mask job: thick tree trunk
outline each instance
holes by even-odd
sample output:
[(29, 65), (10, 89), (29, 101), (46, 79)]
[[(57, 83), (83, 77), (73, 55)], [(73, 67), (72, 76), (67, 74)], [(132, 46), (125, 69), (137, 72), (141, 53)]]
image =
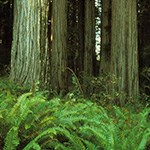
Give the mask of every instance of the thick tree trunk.
[(84, 48), (85, 48), (84, 53), (84, 71), (85, 75), (91, 76), (92, 74), (93, 76), (93, 65), (94, 61), (95, 45), (95, 1), (93, 0), (85, 0), (85, 21), (84, 19), (85, 27), (85, 31), (84, 35), (85, 39), (84, 38), (85, 42), (84, 40), (85, 43)]
[(59, 92), (60, 90), (64, 90), (66, 89), (67, 81), (66, 83), (67, 74), (66, 76), (67, 70), (66, 72), (67, 64), (66, 62), (67, 58), (67, 19), (67, 0), (53, 0), (52, 3), (52, 16), (53, 20), (52, 25), (52, 34), (53, 38), (52, 42), (51, 61), (51, 87), (53, 91)]
[[(133, 97), (137, 98), (138, 96), (139, 90), (138, 69), (137, 38), (137, 15), (136, 4), (136, 0), (112, 0), (112, 28), (111, 33), (112, 31), (111, 38), (111, 74), (115, 76), (117, 79), (117, 86), (115, 86), (115, 90), (120, 93), (123, 92), (129, 97)], [(124, 101), (123, 96), (121, 99), (123, 105)]]
[(110, 57), (111, 51), (111, 1), (109, 0), (103, 0), (102, 3), (102, 24), (101, 28), (102, 30), (102, 34), (101, 41), (102, 41), (101, 45), (101, 49), (100, 58), (101, 56), (100, 63), (100, 74), (107, 74), (109, 72), (110, 68), (109, 63), (110, 65), (110, 59), (111, 55)]
[(127, 55), (128, 53), (127, 62), (127, 70), (128, 82), (127, 86), (128, 92), (127, 90), (128, 96), (130, 96), (137, 97), (139, 93), (139, 84), (138, 67), (138, 47), (137, 40), (138, 42), (137, 27), (137, 1), (135, 0), (131, 0), (133, 1), (128, 0), (127, 3), (127, 8), (128, 12), (126, 16), (126, 22), (128, 25), (128, 27), (126, 27), (126, 32), (127, 38), (126, 36), (127, 42), (127, 51), (128, 49)]
[(47, 33), (48, 11), (48, 0), (34, 0), (30, 1), (22, 0), (15, 0), (14, 3), (14, 14), (13, 35), (12, 49), (11, 56), (11, 77), (15, 82), (19, 82), (19, 83), (31, 85), (37, 82), (38, 82), (40, 78), (43, 83), (41, 84), (45, 84), (48, 77), (47, 72), (47, 68), (46, 66), (50, 63), (46, 62), (48, 61), (48, 46)]

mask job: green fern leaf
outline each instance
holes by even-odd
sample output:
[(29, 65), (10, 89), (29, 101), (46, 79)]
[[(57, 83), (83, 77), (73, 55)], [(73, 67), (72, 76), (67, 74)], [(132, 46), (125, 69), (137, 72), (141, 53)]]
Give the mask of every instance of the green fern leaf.
[(138, 150), (144, 150), (148, 140), (150, 140), (150, 129), (147, 129), (144, 133), (144, 134), (140, 143), (137, 149)]
[(82, 140), (86, 147), (86, 150), (98, 150), (98, 147), (96, 145), (89, 141), (84, 139), (82, 139)]
[(51, 139), (52, 137), (53, 139), (53, 136), (57, 134), (56, 130), (53, 128), (49, 128), (51, 129), (48, 129), (44, 131), (36, 137), (31, 141), (27, 144), (29, 145), (25, 145), (27, 146), (22, 150), (30, 150), (30, 147), (31, 149), (34, 144), (35, 143), (39, 140), (44, 136), (49, 135)]
[(16, 150), (16, 148), (19, 144), (18, 131), (18, 127), (12, 127), (8, 132), (6, 136), (5, 141), (4, 150)]
[[(32, 148), (34, 150), (41, 150), (41, 146), (40, 148), (39, 144), (35, 143), (32, 144)], [(30, 150), (31, 148), (29, 149)]]

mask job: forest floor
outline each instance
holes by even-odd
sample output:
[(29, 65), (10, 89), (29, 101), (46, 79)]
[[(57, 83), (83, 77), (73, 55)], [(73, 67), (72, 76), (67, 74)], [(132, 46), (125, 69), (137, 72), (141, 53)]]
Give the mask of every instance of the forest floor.
[(39, 91), (32, 93), (28, 87), (23, 87), (13, 83), (6, 78), (1, 78), (0, 81), (0, 149), (9, 150), (32, 150), (30, 149), (39, 150), (53, 149), (62, 150), (83, 150), (87, 149), (92, 150), (98, 150), (102, 149), (107, 150), (123, 150), (127, 149), (138, 150), (150, 149), (150, 108), (141, 104), (135, 105), (130, 104), (125, 107), (120, 107), (110, 104), (102, 105), (96, 101), (83, 98), (79, 96), (75, 97), (74, 93), (68, 93), (67, 97), (61, 98), (59, 95), (51, 99), (48, 98), (44, 92)]

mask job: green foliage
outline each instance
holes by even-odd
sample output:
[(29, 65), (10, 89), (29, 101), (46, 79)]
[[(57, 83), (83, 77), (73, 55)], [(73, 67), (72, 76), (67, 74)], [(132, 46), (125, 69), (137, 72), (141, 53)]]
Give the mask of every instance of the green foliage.
[(12, 82), (8, 77), (1, 77), (0, 80), (0, 99), (4, 97), (4, 98), (7, 97), (16, 96), (16, 97), (30, 90), (30, 87), (25, 86), (27, 87), (14, 83), (13, 84), (13, 80)]
[(70, 99), (75, 100), (84, 96), (84, 93), (82, 87), (78, 78), (73, 70), (68, 67), (67, 68), (71, 73), (71, 84), (69, 86), (69, 91), (65, 97), (68, 99)]
[(120, 93), (115, 90), (116, 85), (117, 87), (118, 82), (115, 76), (109, 75), (105, 75), (105, 74), (98, 77), (92, 77), (88, 76), (84, 78), (85, 82), (84, 84), (86, 85), (86, 90), (84, 95), (86, 95), (95, 101), (104, 106), (108, 104), (117, 105), (122, 106), (122, 99), (125, 99), (125, 93), (121, 92)]
[(144, 110), (138, 113), (133, 113), (127, 109), (126, 108), (120, 109), (116, 108), (118, 107), (113, 107), (114, 109), (114, 115), (111, 111), (111, 114), (109, 115), (113, 115), (114, 118), (115, 116), (114, 122), (119, 130), (118, 131), (120, 132), (116, 132), (118, 137), (117, 142), (121, 144), (118, 144), (116, 149), (126, 149), (141, 150), (139, 149), (144, 150), (146, 143), (149, 142), (150, 138), (150, 122), (148, 120), (148, 116), (150, 112), (150, 109), (148, 108), (142, 109)]
[(142, 98), (144, 95), (144, 99), (145, 99), (147, 103), (150, 103), (150, 84), (149, 86), (150, 80), (150, 67), (147, 67), (143, 68), (142, 72), (140, 74), (141, 78), (140, 76), (141, 80), (141, 88)]
[(149, 117), (150, 109), (145, 107), (141, 112), (135, 113), (131, 111), (126, 108), (121, 108), (114, 106), (108, 105), (104, 108), (91, 101), (84, 99), (76, 99), (62, 100), (59, 98), (54, 98), (48, 101), (41, 93), (37, 91), (33, 94), (32, 92), (25, 93), (21, 95), (17, 98), (13, 94), (3, 95), (0, 99), (0, 139), (2, 139), (3, 150), (15, 150), (19, 149), (28, 150), (42, 150), (46, 149), (67, 150), (87, 150), (85, 149), (94, 150), (118, 150), (116, 149), (123, 150), (129, 149), (136, 150), (143, 150), (150, 141), (150, 121)]
[(8, 132), (5, 139), (5, 143), (4, 150), (15, 150), (16, 148), (19, 144), (18, 131), (18, 127), (12, 127)]

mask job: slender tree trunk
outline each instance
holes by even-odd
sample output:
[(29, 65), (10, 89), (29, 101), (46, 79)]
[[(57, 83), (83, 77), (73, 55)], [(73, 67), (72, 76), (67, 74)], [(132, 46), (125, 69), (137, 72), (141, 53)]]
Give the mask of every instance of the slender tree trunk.
[(66, 73), (67, 63), (66, 64), (67, 56), (67, 0), (53, 0), (52, 3), (52, 16), (53, 20), (52, 25), (52, 34), (53, 38), (52, 42), (51, 61), (51, 87), (53, 91), (59, 92), (60, 90), (64, 90), (66, 89), (67, 81), (67, 77)]
[(85, 42), (84, 49), (85, 47), (84, 54), (84, 71), (85, 75), (91, 76), (93, 73), (94, 54), (95, 52), (95, 1), (93, 0), (85, 0), (85, 21), (84, 19), (85, 27), (85, 34), (84, 32), (85, 37), (84, 42)]
[(49, 90), (50, 88), (50, 58), (51, 60), (50, 55), (51, 57), (50, 50), (50, 46), (51, 42), (49, 38), (50, 36), (50, 32), (49, 32), (51, 29), (48, 23), (49, 19), (50, 18), (48, 18), (50, 14), (49, 15), (50, 11), (49, 13), (50, 5), (49, 0), (41, 0), (41, 12), (40, 19), (41, 17), (40, 26), (40, 68), (41, 66), (40, 75), (40, 87), (43, 91), (43, 89)]
[(45, 84), (48, 77), (47, 73), (47, 69), (48, 61), (48, 45), (47, 34), (48, 4), (48, 0), (34, 0), (30, 1), (22, 0), (15, 0), (14, 3), (14, 14), (13, 35), (12, 49), (11, 56), (11, 77), (15, 82), (19, 82), (19, 83), (31, 85), (37, 82), (41, 79), (41, 84)]
[(101, 41), (102, 39), (101, 48), (101, 52), (100, 57), (101, 55), (100, 64), (100, 74), (104, 73), (107, 74), (109, 72), (110, 68), (109, 63), (110, 65), (110, 59), (111, 55), (110, 57), (111, 51), (111, 1), (109, 0), (103, 0), (102, 3), (102, 24), (101, 28), (102, 30), (102, 34)]
[(86, 77), (93, 76), (94, 74), (94, 62), (96, 58), (95, 53), (95, 1), (93, 0), (85, 0), (84, 7), (85, 10), (83, 11), (85, 12), (84, 17), (85, 18), (84, 21), (84, 72), (83, 77), (84, 75), (83, 84), (83, 89), (85, 94), (87, 95), (91, 92), (91, 88), (87, 86), (89, 81), (87, 80), (88, 78)]
[(76, 61), (77, 63), (76, 72), (78, 76), (79, 77), (81, 73), (82, 71), (83, 73), (84, 63), (83, 65), (84, 51), (84, 0), (80, 1), (82, 0), (79, 0), (78, 3), (78, 18), (77, 22), (78, 36), (78, 57)]
[[(117, 79), (117, 86), (115, 86), (115, 88), (119, 93), (123, 92), (129, 97), (138, 97), (139, 89), (138, 68), (138, 64), (137, 43), (137, 15), (136, 4), (136, 0), (112, 0), (112, 15), (111, 46), (111, 74), (115, 76)], [(122, 96), (121, 100), (123, 105), (125, 99)]]
[(71, 1), (73, 0), (69, 0), (68, 9), (68, 46), (67, 44), (68, 48), (68, 67), (70, 67), (75, 73), (79, 78), (80, 73), (83, 72), (83, 66), (84, 48), (84, 0), (81, 1), (77, 0)]

